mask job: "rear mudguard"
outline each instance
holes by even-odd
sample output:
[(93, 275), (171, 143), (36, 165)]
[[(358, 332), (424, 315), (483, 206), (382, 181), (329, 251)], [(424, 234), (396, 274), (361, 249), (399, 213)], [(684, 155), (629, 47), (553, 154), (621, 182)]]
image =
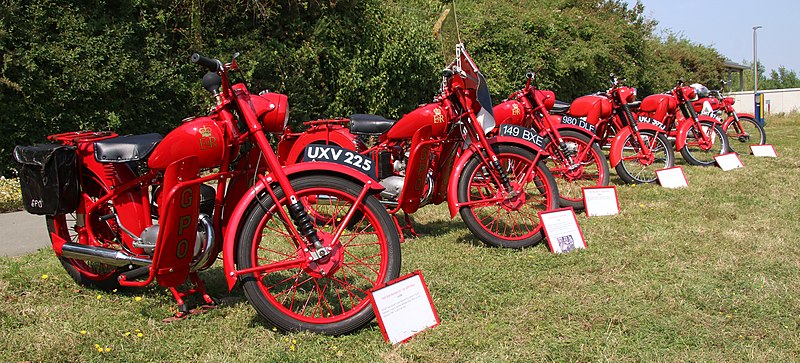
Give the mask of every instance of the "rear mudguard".
[[(447, 194), (447, 200), (451, 218), (455, 217), (459, 210), (458, 197), (457, 199), (458, 187), (458, 182), (466, 164), (473, 155), (475, 151), (471, 148), (467, 148), (456, 162), (455, 167), (449, 178)], [(507, 136), (497, 136), (487, 139), (490, 146), (504, 144), (509, 144), (521, 147), (527, 149), (536, 155), (535, 159), (537, 160), (550, 155), (540, 147), (533, 143), (529, 142), (517, 137)]]
[[(679, 125), (675, 142), (675, 150), (681, 150), (686, 144), (687, 137), (689, 132), (692, 127), (693, 123), (689, 120), (685, 120), (685, 122), (681, 122)], [(720, 121), (714, 118), (708, 116), (698, 115), (698, 120), (702, 122), (703, 121), (711, 122), (715, 125), (720, 125)]]
[(285, 160), (285, 165), (291, 165), (297, 163), (302, 159), (303, 151), (307, 145), (314, 144), (335, 145), (343, 148), (360, 152), (362, 151), (361, 143), (356, 136), (351, 133), (345, 128), (337, 125), (329, 129), (320, 127), (310, 129), (294, 140), (292, 145), (288, 153), (284, 158), (282, 154), (280, 158)]
[[(259, 179), (244, 195), (236, 205), (232, 213), (223, 240), (223, 263), (225, 278), (230, 291), (235, 285), (237, 280), (235, 259), (238, 242), (238, 235), (247, 213), (251, 206), (256, 203), (255, 199), (264, 192), (266, 185)], [(290, 165), (282, 169), (290, 180), (309, 174), (321, 175), (322, 174), (339, 176), (353, 181), (357, 183), (369, 185), (373, 191), (379, 192), (385, 188), (366, 175), (358, 172), (353, 169), (338, 164), (327, 162), (310, 162)]]
[[(632, 134), (632, 130), (629, 125), (620, 130), (614, 138), (611, 144), (611, 148), (609, 152), (610, 161), (610, 165), (612, 168), (617, 166), (622, 160), (621, 156), (624, 145), (624, 140)], [(650, 130), (659, 133), (666, 134), (663, 129), (651, 124), (645, 123), (638, 123), (637, 126), (640, 130)]]

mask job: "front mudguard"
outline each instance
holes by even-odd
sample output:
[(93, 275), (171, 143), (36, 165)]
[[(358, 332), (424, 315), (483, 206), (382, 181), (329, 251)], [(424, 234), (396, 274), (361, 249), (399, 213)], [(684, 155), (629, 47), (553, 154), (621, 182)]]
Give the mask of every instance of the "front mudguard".
[[(266, 185), (259, 179), (244, 195), (236, 205), (228, 222), (228, 228), (225, 232), (223, 242), (223, 263), (225, 278), (230, 291), (235, 285), (237, 280), (235, 255), (238, 242), (238, 235), (247, 213), (252, 206), (257, 203), (255, 199), (264, 192)], [(312, 174), (317, 175), (333, 175), (342, 177), (358, 183), (367, 185), (375, 192), (379, 192), (384, 189), (379, 183), (368, 176), (345, 166), (328, 162), (310, 162), (290, 165), (282, 169), (290, 181), (304, 175)], [(268, 177), (268, 181), (273, 182)]]
[[(459, 212), (459, 206), (457, 194), (458, 194), (458, 184), (460, 177), (464, 170), (466, 164), (475, 152), (473, 148), (467, 148), (456, 162), (453, 172), (450, 175), (447, 188), (447, 201), (451, 219)], [(536, 144), (526, 141), (517, 137), (507, 136), (498, 136), (487, 139), (490, 146), (505, 144), (509, 144), (527, 149), (535, 154), (534, 161), (537, 161), (549, 155), (546, 151)]]
[[(624, 142), (633, 132), (629, 125), (620, 130), (614, 138), (611, 144), (611, 147), (609, 153), (610, 165), (612, 168), (617, 166), (622, 160), (622, 153), (624, 146)], [(666, 134), (663, 129), (651, 124), (645, 123), (638, 123), (637, 126), (640, 130), (649, 130), (658, 133)]]
[[(688, 134), (694, 124), (690, 120), (686, 120), (680, 123), (677, 132), (675, 143), (675, 149), (680, 150), (686, 145)], [(715, 118), (707, 116), (702, 115), (698, 115), (698, 120), (701, 122), (705, 121), (713, 123), (715, 125), (719, 125), (722, 123)]]
[[(723, 126), (723, 130), (727, 130), (730, 124), (734, 122), (737, 119), (732, 115), (731, 115), (724, 121)], [(736, 117), (740, 119), (745, 118), (749, 118), (755, 120), (756, 120), (755, 116), (753, 114), (745, 113), (736, 113)]]

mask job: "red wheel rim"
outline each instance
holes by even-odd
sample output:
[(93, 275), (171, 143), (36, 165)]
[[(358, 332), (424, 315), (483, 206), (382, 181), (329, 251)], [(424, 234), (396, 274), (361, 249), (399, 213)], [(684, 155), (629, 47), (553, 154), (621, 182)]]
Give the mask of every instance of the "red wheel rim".
[[(54, 229), (53, 233), (68, 242), (84, 244), (112, 249), (122, 249), (116, 240), (115, 234), (106, 222), (102, 222), (96, 219), (91, 219), (91, 228), (97, 240), (90, 240), (86, 235), (85, 226), (78, 223), (76, 214), (51, 216)], [(72, 266), (80, 272), (83, 277), (95, 281), (103, 281), (110, 278), (114, 278), (119, 268), (98, 262), (90, 262), (74, 259), (66, 259)], [(84, 206), (95, 201), (107, 192), (98, 181), (91, 177), (85, 177), (81, 186)], [(108, 206), (99, 206), (94, 215), (103, 215), (112, 213)]]
[[(497, 202), (498, 197), (506, 197), (504, 192), (498, 189), (492, 180), (487, 167), (483, 165), (477, 167), (469, 179), (467, 203), (473, 203), (469, 211), (485, 231), (498, 239), (511, 240), (521, 240), (529, 238), (539, 232), (541, 228), (538, 212), (546, 210), (555, 196), (549, 194), (551, 187), (532, 162), (517, 154), (497, 154), (498, 158), (512, 185), (521, 187), (521, 194), (514, 198), (524, 198), (524, 204), (517, 203), (513, 200), (509, 201)], [(480, 203), (481, 200), (491, 200), (485, 203)]]
[[(577, 152), (573, 158), (579, 165), (571, 170), (569, 168), (568, 161), (552, 157), (547, 161), (547, 165), (555, 177), (558, 188), (559, 194), (563, 199), (575, 202), (582, 201), (583, 197), (582, 192), (583, 187), (602, 186), (603, 176), (601, 172), (603, 168), (600, 162), (590, 144), (588, 144), (577, 138), (564, 135), (562, 137), (565, 142), (573, 145), (577, 148)], [(558, 147), (557, 143), (550, 143), (551, 147)], [(557, 155), (557, 151), (553, 151), (550, 155)]]
[[(292, 267), (256, 275), (263, 295), (284, 314), (300, 321), (316, 324), (326, 324), (344, 320), (356, 314), (369, 306), (371, 302), (367, 293), (369, 289), (384, 281), (388, 267), (388, 254), (384, 232), (377, 228), (380, 224), (375, 216), (362, 204), (340, 238), (341, 248), (337, 255), (341, 260), (335, 268), (326, 267), (332, 272), (325, 277), (320, 277), (316, 265), (308, 263), (308, 256), (290, 235), (274, 206), (260, 222), (251, 253), (252, 267), (291, 261), (298, 262)], [(338, 190), (320, 187), (298, 191), (297, 196), (315, 218), (314, 223), (327, 247), (330, 239), (354, 202), (353, 196)]]

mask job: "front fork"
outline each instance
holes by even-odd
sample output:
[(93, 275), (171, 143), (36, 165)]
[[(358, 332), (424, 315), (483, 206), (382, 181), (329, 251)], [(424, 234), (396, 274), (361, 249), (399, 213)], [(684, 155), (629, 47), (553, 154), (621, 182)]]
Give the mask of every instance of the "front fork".
[[(488, 159), (488, 162), (497, 174), (499, 185), (503, 187), (505, 192), (507, 192), (510, 198), (515, 197), (519, 192), (514, 191), (509, 179), (502, 167), (496, 154), (495, 154), (482, 131), (484, 130), (477, 120), (476, 116), (472, 110), (469, 110), (469, 117), (473, 127), (472, 127), (476, 132), (479, 142), (483, 150), (478, 149), (478, 155), (483, 155), (484, 151)], [(469, 147), (478, 147), (473, 144)]]
[(635, 148), (637, 148), (641, 150), (642, 155), (647, 156), (651, 155), (651, 149), (647, 142), (643, 140), (638, 128), (638, 122), (633, 116), (631, 111), (627, 104), (622, 104), (622, 108), (625, 118), (630, 121), (628, 122), (634, 136), (632, 140)]

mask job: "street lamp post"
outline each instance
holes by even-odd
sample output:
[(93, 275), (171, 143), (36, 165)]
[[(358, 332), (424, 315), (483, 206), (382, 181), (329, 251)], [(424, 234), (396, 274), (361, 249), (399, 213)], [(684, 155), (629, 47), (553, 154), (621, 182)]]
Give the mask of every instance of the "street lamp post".
[(753, 29), (753, 62), (754, 84), (754, 96), (758, 89), (758, 70), (757, 47), (757, 29), (763, 28), (760, 26), (755, 26), (751, 29)]

